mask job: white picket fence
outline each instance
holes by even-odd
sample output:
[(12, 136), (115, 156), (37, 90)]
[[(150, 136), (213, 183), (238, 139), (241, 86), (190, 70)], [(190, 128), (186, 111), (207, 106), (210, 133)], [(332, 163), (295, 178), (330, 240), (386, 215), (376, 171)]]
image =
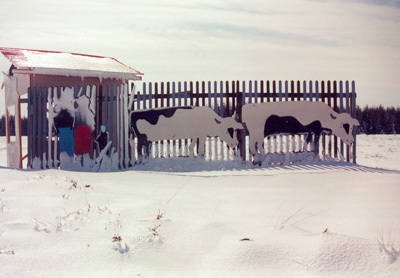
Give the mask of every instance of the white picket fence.
[[(122, 169), (129, 168), (139, 161), (136, 148), (137, 141), (132, 132), (130, 125), (130, 111), (163, 107), (190, 106), (210, 106), (221, 118), (235, 115), (240, 122), (242, 106), (247, 103), (294, 101), (323, 101), (339, 113), (347, 112), (355, 119), (356, 103), (355, 82), (343, 81), (252, 81), (244, 82), (234, 81), (202, 82), (170, 82), (133, 84), (93, 86), (74, 86), (76, 96), (89, 92), (96, 103), (94, 112), (95, 126), (93, 134), (93, 139), (97, 135), (100, 125), (105, 124), (109, 127), (110, 139), (112, 143), (108, 156)], [(49, 116), (49, 111), (52, 101), (61, 88), (57, 87), (42, 87), (38, 88), (30, 88), (28, 92), (28, 167), (35, 168), (49, 168), (58, 167), (60, 162), (60, 155), (58, 151), (58, 138), (53, 133), (53, 122)], [(314, 150), (311, 145), (306, 146), (306, 152), (302, 152), (305, 138), (301, 135), (289, 136), (278, 135), (266, 138), (264, 142), (266, 161), (270, 164), (306, 160), (314, 154)], [(206, 142), (205, 160), (235, 160), (252, 161), (248, 146), (248, 135), (245, 130), (239, 134), (239, 147), (235, 150), (229, 150), (225, 143), (216, 138), (209, 138)], [(336, 136), (325, 135), (320, 138), (318, 157), (325, 158), (343, 159), (349, 162), (356, 162), (356, 140), (351, 147), (347, 146)], [(190, 153), (188, 147), (191, 140), (166, 140), (153, 143), (151, 158), (162, 157), (198, 156), (196, 152)], [(95, 160), (99, 153), (94, 146), (90, 155), (90, 159)]]

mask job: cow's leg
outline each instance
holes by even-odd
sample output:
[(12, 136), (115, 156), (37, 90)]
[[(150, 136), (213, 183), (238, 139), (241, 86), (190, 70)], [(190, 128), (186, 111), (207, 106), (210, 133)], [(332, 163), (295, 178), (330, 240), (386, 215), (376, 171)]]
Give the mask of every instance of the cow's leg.
[(255, 149), (255, 150), (253, 154), (253, 164), (261, 166), (262, 163), (264, 159), (263, 155), (264, 151), (263, 144), (263, 140), (258, 140), (254, 143)]
[(205, 140), (206, 142), (205, 138), (201, 138), (199, 137), (197, 141), (198, 141), (198, 153), (199, 155), (204, 157), (205, 153)]
[(136, 164), (141, 164), (142, 160), (143, 150), (143, 139), (139, 137), (138, 136), (137, 150), (138, 156), (138, 160), (137, 158)]
[(191, 142), (189, 146), (189, 150), (190, 154), (187, 156), (194, 156), (194, 146), (195, 146), (197, 141), (197, 137), (193, 138), (191, 138)]
[(314, 148), (314, 153), (315, 155), (319, 155), (319, 139), (321, 134), (320, 133), (316, 133), (315, 135)]
[(251, 154), (255, 155), (256, 154), (259, 152), (257, 151), (263, 143), (264, 135), (263, 131), (261, 129), (261, 132), (255, 129), (254, 130), (252, 129), (249, 133), (249, 146)]
[(150, 141), (145, 141), (144, 145), (145, 153), (145, 157), (148, 158), (150, 157), (152, 142)]
[(307, 150), (307, 145), (311, 142), (312, 136), (312, 132), (311, 134), (310, 132), (306, 134), (306, 137), (303, 143), (302, 152), (306, 152)]

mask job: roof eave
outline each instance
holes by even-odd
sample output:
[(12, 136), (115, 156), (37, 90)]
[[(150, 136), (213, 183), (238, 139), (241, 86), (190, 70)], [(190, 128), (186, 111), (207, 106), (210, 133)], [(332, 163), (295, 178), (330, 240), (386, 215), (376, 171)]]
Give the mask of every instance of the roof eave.
[(87, 70), (73, 70), (65, 69), (43, 68), (16, 68), (12, 70), (14, 74), (20, 74), (43, 75), (50, 75), (71, 77), (90, 78), (106, 79), (129, 80), (142, 80), (142, 73), (138, 72), (133, 73), (123, 72), (107, 72)]

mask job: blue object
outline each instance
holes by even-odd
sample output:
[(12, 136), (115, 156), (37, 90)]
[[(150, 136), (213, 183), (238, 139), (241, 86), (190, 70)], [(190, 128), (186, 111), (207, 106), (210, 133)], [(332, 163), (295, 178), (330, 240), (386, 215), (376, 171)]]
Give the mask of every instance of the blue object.
[(100, 133), (108, 131), (108, 128), (106, 124), (102, 124), (100, 127)]
[(74, 155), (74, 139), (73, 130), (69, 127), (61, 127), (63, 128), (58, 128), (59, 132), (58, 134), (60, 146), (60, 153), (65, 152), (71, 157)]

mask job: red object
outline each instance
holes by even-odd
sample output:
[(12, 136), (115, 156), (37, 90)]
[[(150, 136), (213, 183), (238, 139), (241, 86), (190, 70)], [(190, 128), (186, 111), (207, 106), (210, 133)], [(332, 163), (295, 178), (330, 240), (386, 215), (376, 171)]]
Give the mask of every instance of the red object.
[(92, 131), (90, 127), (86, 125), (80, 125), (82, 126), (77, 126), (75, 129), (74, 135), (75, 141), (75, 154), (80, 155), (87, 154), (85, 153), (90, 153), (92, 142)]

